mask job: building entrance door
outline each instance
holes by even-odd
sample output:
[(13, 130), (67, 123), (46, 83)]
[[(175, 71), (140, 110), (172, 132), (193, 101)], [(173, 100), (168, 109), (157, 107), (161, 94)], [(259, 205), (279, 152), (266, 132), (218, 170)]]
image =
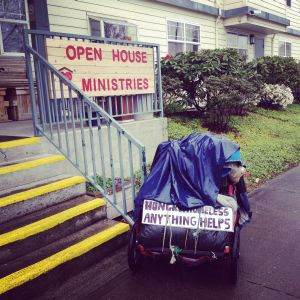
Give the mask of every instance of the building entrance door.
[(262, 38), (255, 38), (255, 58), (258, 58), (264, 56), (264, 39)]

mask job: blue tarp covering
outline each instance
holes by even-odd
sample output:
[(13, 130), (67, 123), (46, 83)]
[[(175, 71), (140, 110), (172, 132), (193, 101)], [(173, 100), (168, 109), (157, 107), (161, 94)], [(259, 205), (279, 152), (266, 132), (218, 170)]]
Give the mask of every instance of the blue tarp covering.
[(219, 192), (224, 164), (233, 154), (239, 150), (239, 146), (225, 138), (214, 134), (194, 133), (181, 139), (162, 143), (158, 147), (153, 162), (150, 174), (144, 182), (138, 195), (135, 200), (135, 206), (134, 217), (136, 221), (141, 214), (144, 199), (154, 200), (165, 203), (173, 204), (177, 205), (180, 209), (186, 209), (200, 207), (206, 205), (216, 206), (217, 196)]

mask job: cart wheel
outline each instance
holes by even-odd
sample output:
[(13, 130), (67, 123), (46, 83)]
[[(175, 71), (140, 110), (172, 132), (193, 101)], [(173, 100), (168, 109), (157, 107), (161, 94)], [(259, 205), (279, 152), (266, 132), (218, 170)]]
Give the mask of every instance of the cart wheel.
[(238, 275), (238, 261), (240, 249), (240, 228), (237, 226), (235, 229), (233, 244), (232, 253), (230, 257), (230, 261), (229, 272), (230, 278), (229, 276), (230, 283), (235, 284), (237, 283)]
[(137, 247), (138, 245), (136, 229), (137, 227), (137, 223), (135, 222), (131, 229), (130, 234), (128, 250), (128, 264), (130, 269), (134, 272), (138, 271), (141, 268), (144, 256), (143, 258), (143, 256), (139, 251)]

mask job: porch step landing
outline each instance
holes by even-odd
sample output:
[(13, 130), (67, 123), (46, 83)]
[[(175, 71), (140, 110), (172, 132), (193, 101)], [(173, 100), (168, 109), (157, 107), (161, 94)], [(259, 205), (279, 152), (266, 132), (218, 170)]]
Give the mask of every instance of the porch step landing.
[[(44, 292), (48, 287), (52, 287), (79, 273), (89, 266), (97, 262), (127, 242), (129, 228), (129, 224), (107, 220), (107, 212), (106, 201), (101, 198), (94, 198), (86, 195), (86, 179), (70, 172), (67, 160), (61, 155), (51, 155), (41, 152), (41, 148), (34, 150), (35, 145), (39, 148), (40, 138), (32, 138), (0, 143), (0, 149), (7, 151), (6, 161), (0, 164), (0, 299), (30, 299)], [(13, 151), (22, 152), (29, 144), (31, 148), (28, 153), (16, 161), (18, 155)]]

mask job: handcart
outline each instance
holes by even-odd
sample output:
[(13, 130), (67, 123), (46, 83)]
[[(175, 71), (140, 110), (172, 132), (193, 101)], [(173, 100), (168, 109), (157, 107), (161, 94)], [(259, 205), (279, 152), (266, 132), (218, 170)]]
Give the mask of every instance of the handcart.
[(152, 166), (151, 171), (135, 201), (135, 209), (134, 214), (135, 222), (131, 229), (128, 250), (128, 263), (131, 270), (136, 271), (140, 269), (145, 257), (168, 257), (171, 264), (178, 262), (190, 266), (196, 266), (206, 262), (222, 259), (227, 263), (229, 270), (229, 280), (232, 284), (237, 282), (238, 274), (238, 262), (240, 250), (240, 234), (241, 228), (252, 219), (243, 176), (247, 174), (241, 158), (239, 146), (217, 135), (195, 133), (180, 140), (162, 143), (158, 148)]

